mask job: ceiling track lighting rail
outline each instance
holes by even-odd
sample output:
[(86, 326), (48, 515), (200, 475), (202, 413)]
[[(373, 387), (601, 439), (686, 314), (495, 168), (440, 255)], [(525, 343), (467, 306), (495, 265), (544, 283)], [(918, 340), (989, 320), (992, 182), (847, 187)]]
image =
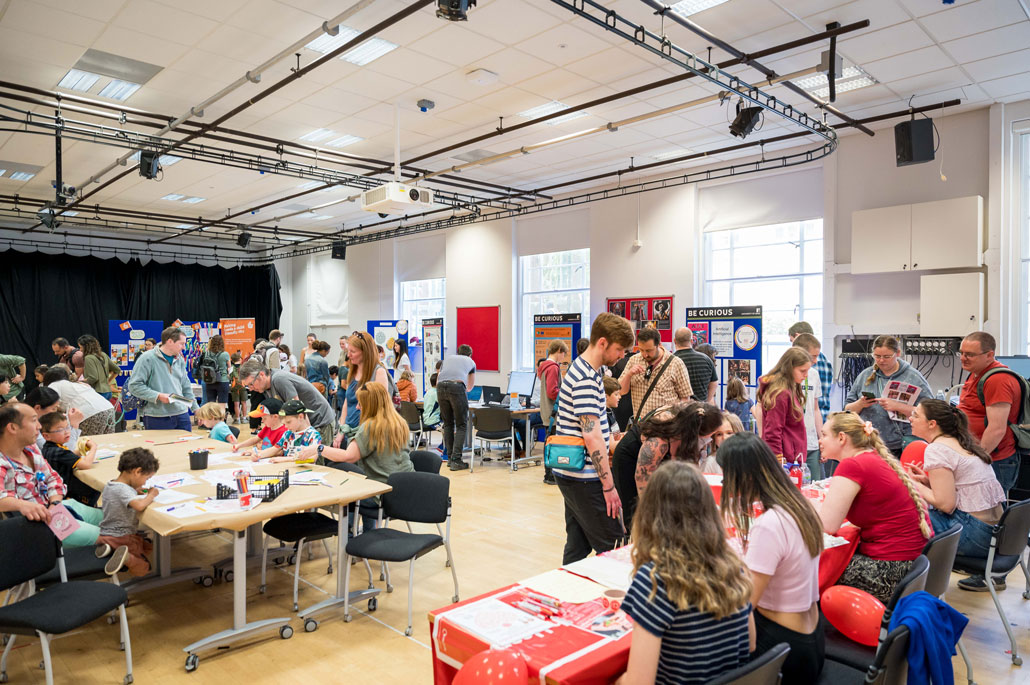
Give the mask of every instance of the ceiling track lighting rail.
[(565, 8), (574, 14), (587, 20), (682, 68), (722, 90), (727, 90), (739, 97), (821, 138), (831, 147), (830, 152), (836, 147), (837, 140), (836, 133), (824, 123), (795, 108), (734, 75), (729, 74), (718, 67), (675, 45), (667, 37), (658, 35), (592, 0), (550, 0), (555, 4)]

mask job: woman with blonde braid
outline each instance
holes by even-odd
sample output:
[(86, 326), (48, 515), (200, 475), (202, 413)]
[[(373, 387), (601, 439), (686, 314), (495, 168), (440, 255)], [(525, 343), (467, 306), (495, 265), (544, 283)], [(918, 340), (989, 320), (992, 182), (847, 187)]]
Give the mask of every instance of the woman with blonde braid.
[(820, 511), (824, 532), (835, 533), (846, 519), (860, 528), (860, 541), (857, 551), (837, 583), (865, 590), (886, 604), (896, 585), (908, 571), (913, 560), (920, 555), (927, 539), (933, 535), (926, 504), (912, 479), (888, 450), (871, 424), (852, 412), (832, 413), (824, 425), (819, 443), (822, 455), (840, 461), (831, 481), (827, 496)]
[[(819, 561), (823, 546), (822, 522), (810, 503), (791, 481), (766, 444), (754, 433), (741, 433), (727, 438), (717, 452), (724, 472), (720, 509), (737, 530), (753, 585), (751, 597), (756, 629), (756, 656), (785, 641), (791, 648), (782, 668), (783, 685), (817, 682), (824, 663), (825, 636), (819, 620)], [(765, 511), (760, 517), (753, 517), (752, 505), (759, 501)]]

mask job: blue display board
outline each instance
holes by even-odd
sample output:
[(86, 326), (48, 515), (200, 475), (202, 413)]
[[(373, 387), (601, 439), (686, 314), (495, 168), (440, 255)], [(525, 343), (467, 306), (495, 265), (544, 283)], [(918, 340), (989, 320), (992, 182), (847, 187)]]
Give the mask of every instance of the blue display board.
[(741, 378), (753, 400), (757, 391), (758, 378), (762, 375), (762, 306), (753, 306), (740, 306), (687, 308), (686, 313), (687, 326), (694, 333), (695, 345), (707, 343), (715, 347), (719, 379), (719, 385), (716, 401), (722, 406), (727, 381), (734, 376)]
[(564, 374), (572, 360), (577, 356), (577, 343), (581, 336), (581, 314), (548, 314), (534, 315), (533, 320), (534, 354), (534, 366), (531, 370), (535, 371), (535, 362), (547, 356), (546, 350), (551, 341), (555, 339), (560, 339), (564, 341), (569, 349), (569, 355), (562, 367), (562, 373)]
[(187, 367), (187, 374), (192, 383), (201, 385), (204, 393), (203, 385), (199, 379), (193, 377), (192, 370), (195, 361), (201, 354), (205, 350), (210, 337), (220, 332), (220, 323), (216, 321), (201, 322), (197, 321), (183, 321), (178, 325), (187, 335), (187, 344), (183, 351)]
[[(117, 378), (117, 383), (120, 388), (124, 386), (134, 366), (135, 359), (144, 348), (144, 342), (146, 338), (152, 338), (158, 341), (165, 324), (161, 321), (143, 320), (109, 320), (108, 340), (110, 357), (120, 368), (121, 372)], [(125, 417), (128, 421), (136, 418), (136, 410), (126, 413)]]
[[(393, 345), (397, 338), (407, 343), (409, 334), (407, 320), (368, 320), (367, 325), (367, 331), (373, 338), (376, 344), (383, 346), (385, 353), (384, 363), (392, 373), (394, 357)], [(412, 357), (409, 352), (409, 359)]]

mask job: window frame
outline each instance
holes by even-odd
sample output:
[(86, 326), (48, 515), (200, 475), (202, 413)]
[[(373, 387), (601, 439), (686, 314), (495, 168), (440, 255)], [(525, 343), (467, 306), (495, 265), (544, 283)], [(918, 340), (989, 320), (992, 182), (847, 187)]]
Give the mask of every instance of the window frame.
[[(437, 278), (426, 278), (403, 281), (398, 282), (399, 306), (399, 314), (397, 318), (407, 320), (409, 328), (408, 332), (409, 338), (416, 335), (421, 341), (422, 335), (421, 321), (425, 318), (446, 318), (447, 305), (446, 292), (446, 276)], [(409, 299), (405, 297), (405, 285), (425, 282), (438, 281), (442, 287), (442, 296), (436, 297), (413, 298)], [(437, 302), (441, 303), (440, 313), (421, 317), (418, 320), (420, 324), (416, 327), (412, 318), (408, 316), (405, 307), (406, 303)]]
[[(585, 309), (580, 312), (583, 325), (589, 325), (590, 305), (590, 273), (591, 253), (589, 247), (568, 249), (518, 255), (516, 266), (517, 272), (517, 319), (515, 328), (516, 342), (515, 356), (512, 365), (513, 370), (534, 371), (532, 360), (526, 367), (523, 356), (528, 353), (531, 358), (534, 347), (532, 321), (528, 321), (528, 330), (525, 330), (526, 302), (527, 295), (568, 294), (580, 293), (584, 295)], [(587, 285), (583, 288), (568, 288), (526, 291), (524, 260), (545, 255), (556, 255), (580, 251), (585, 254), (585, 261), (581, 263), (586, 267), (585, 281)], [(551, 268), (575, 267), (575, 264), (557, 265)], [(564, 313), (578, 313), (576, 312), (560, 312)]]

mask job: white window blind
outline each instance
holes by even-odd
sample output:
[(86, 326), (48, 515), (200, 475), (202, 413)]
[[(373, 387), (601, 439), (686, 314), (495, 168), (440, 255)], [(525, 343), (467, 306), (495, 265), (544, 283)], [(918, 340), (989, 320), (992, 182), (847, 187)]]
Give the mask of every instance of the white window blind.
[(777, 224), (823, 217), (823, 191), (822, 168), (815, 168), (706, 186), (699, 188), (699, 225), (704, 232), (732, 229), (752, 226)]

